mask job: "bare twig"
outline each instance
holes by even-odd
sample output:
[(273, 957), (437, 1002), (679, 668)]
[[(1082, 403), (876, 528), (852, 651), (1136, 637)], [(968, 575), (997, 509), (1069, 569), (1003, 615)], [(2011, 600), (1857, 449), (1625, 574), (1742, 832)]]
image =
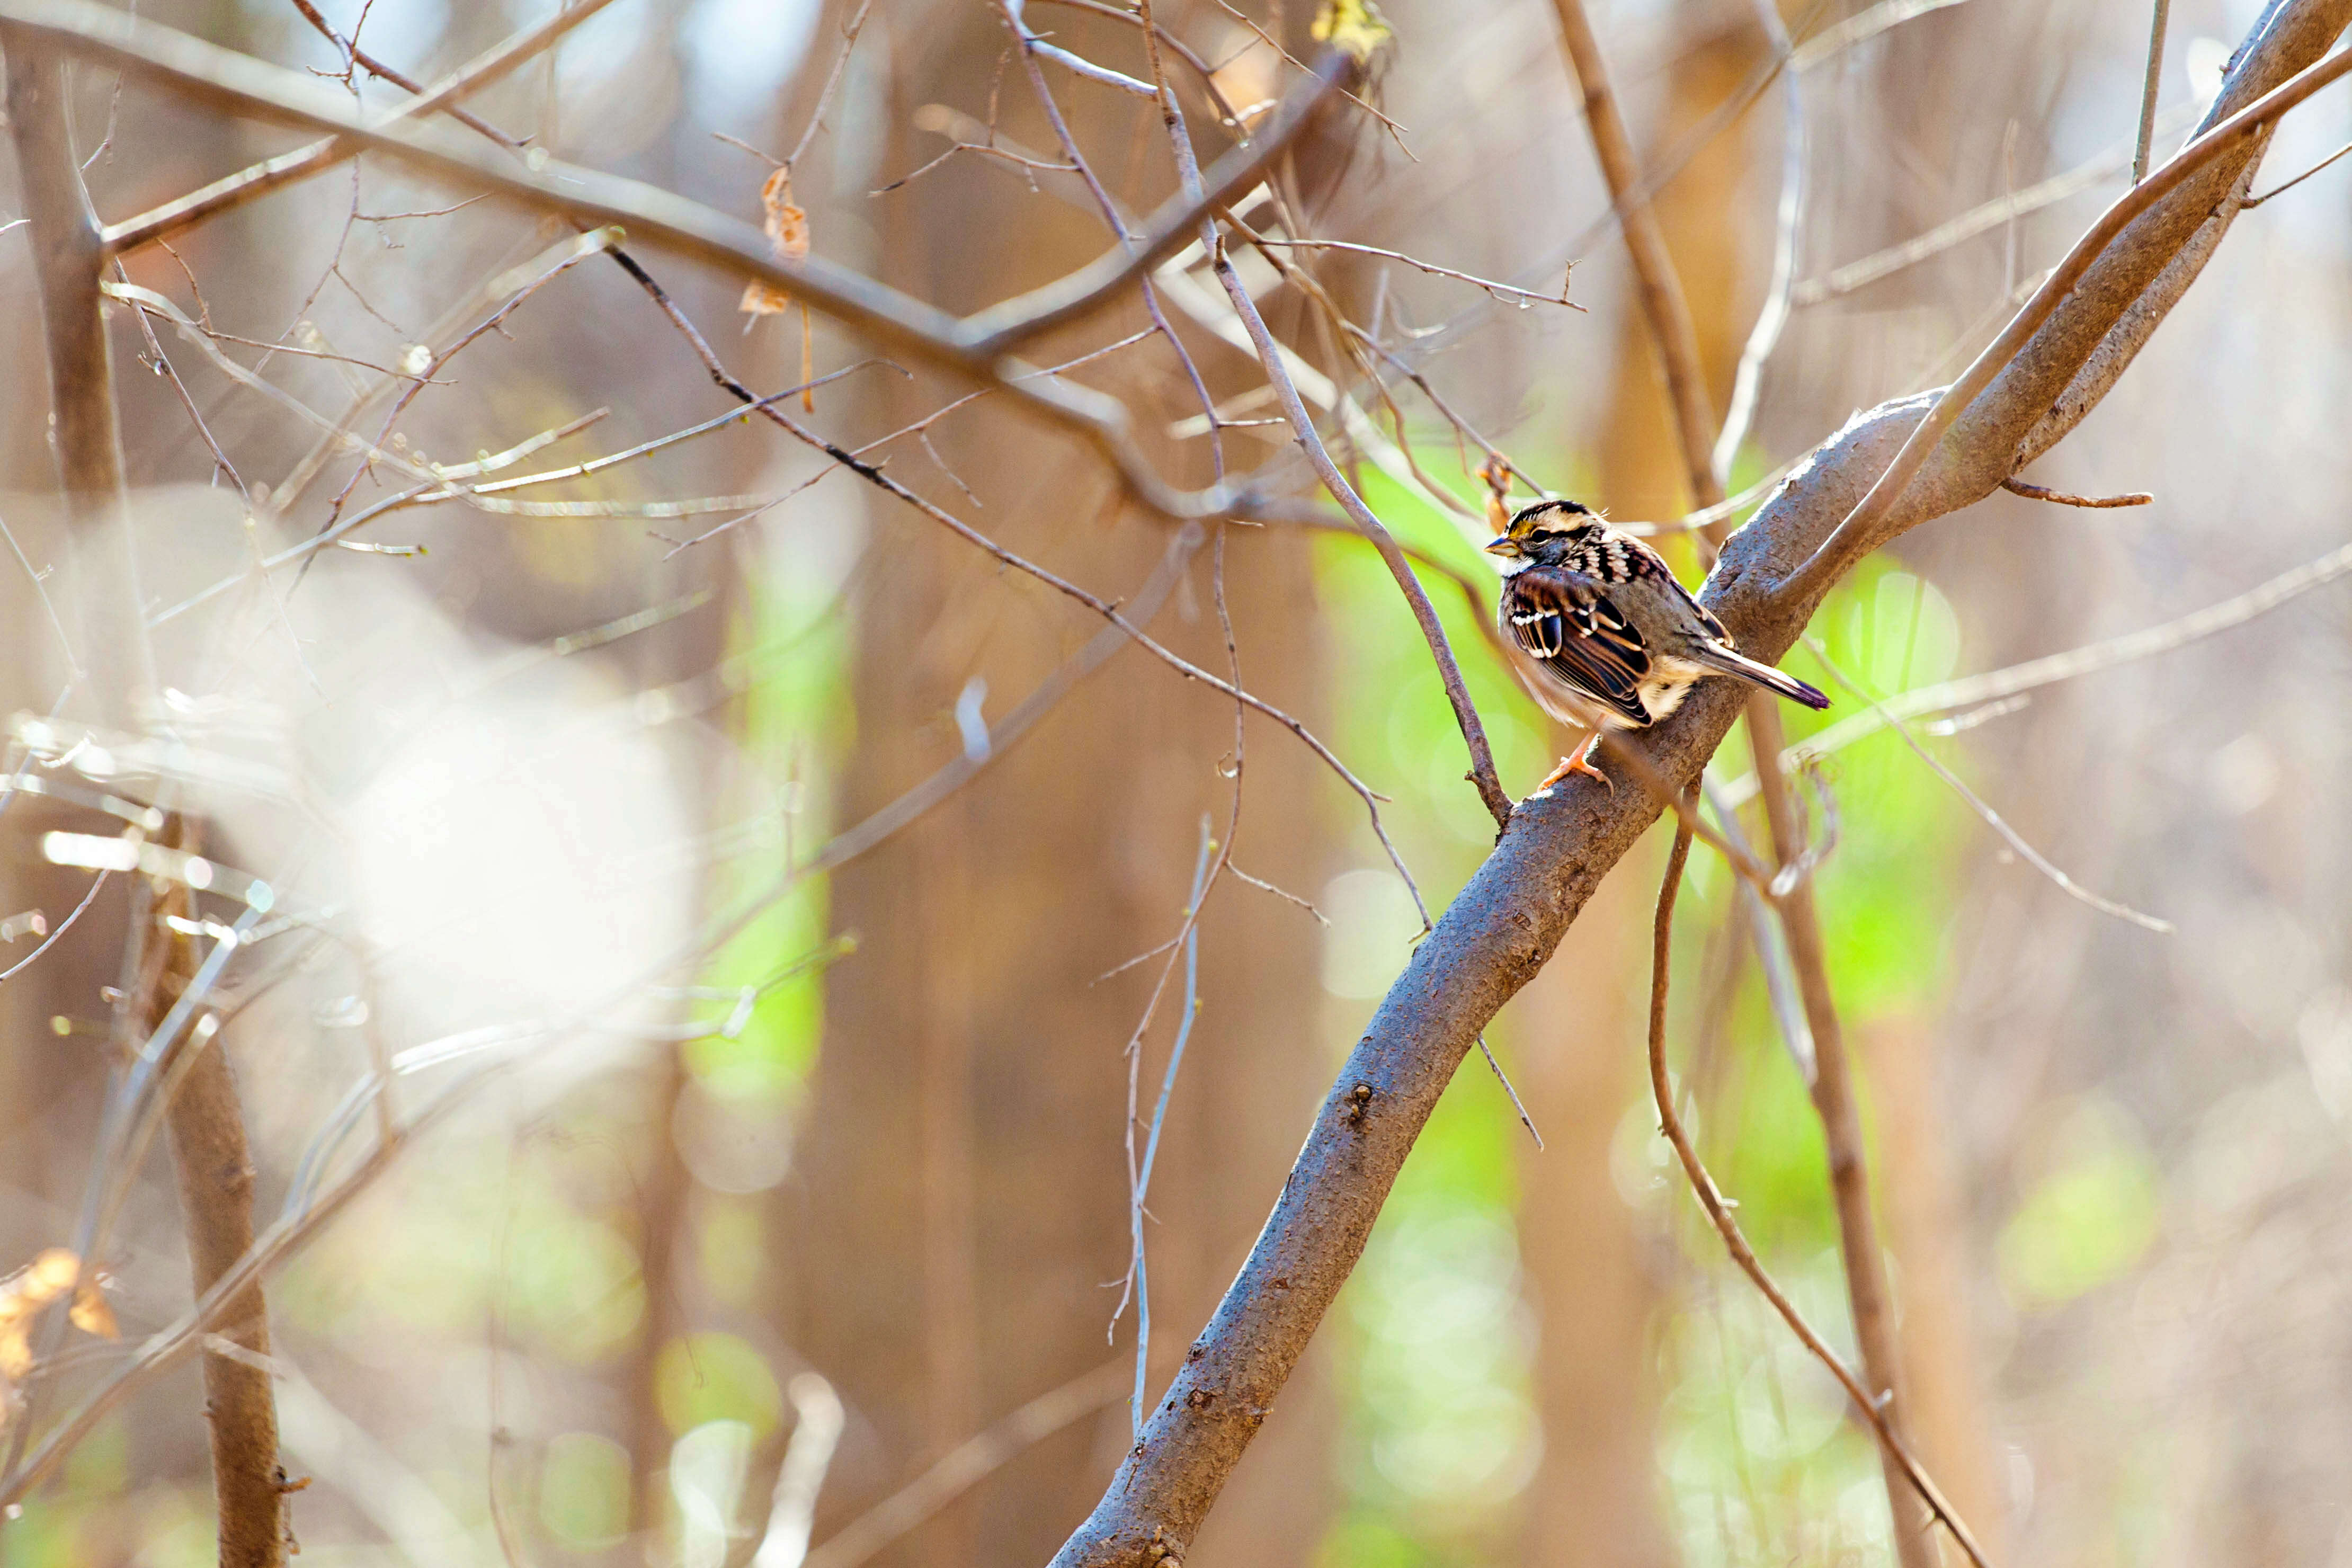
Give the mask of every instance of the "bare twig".
[(1282, 353), (1229, 261), (1220, 253), (1214, 259), (1216, 273), (1253, 342), (1297, 438), (1326, 488), (1366, 537), (1372, 540), (1405, 596), (1436, 664), (1471, 759), (1471, 779), (1500, 828), (1508, 823), (1513, 805), (1497, 779), (1482, 724), (1436, 613), (1393, 537), (1348, 481), (1325, 447), (1285, 364)]
[[(1277, 39), (1246, 14), (1225, 0), (1214, 0), (1220, 9), (1253, 33), (1286, 63), (1304, 72), (1313, 68), (1285, 48)], [(1341, 89), (1341, 95), (1379, 121), (1409, 158), (1412, 154), (1403, 139), (1406, 129), (1351, 89)], [(1226, 119), (1237, 132), (1244, 129), (1232, 110), (1225, 110)]]
[(2149, 163), (2156, 123), (2156, 108), (2159, 91), (2170, 0), (2154, 0), (2150, 37), (2131, 174), (2135, 186), (2145, 177)]
[(1894, 729), (1913, 752), (2022, 858), (2071, 898), (2096, 910), (2160, 934), (2171, 934), (2176, 929), (2173, 923), (2103, 897), (2083, 888), (2022, 837), (2021, 834), (1945, 764), (1926, 749), (1902, 721), (1886, 713), (1884, 704), (1865, 692), (1832, 661), (1819, 640), (1808, 636), (1806, 644), (1841, 687), (1866, 701)]
[[(289, 0), (293, 6), (315, 29), (343, 52), (349, 63), (421, 98), (429, 90), (417, 81), (378, 59), (358, 44), (356, 35), (347, 38), (338, 33), (310, 0)], [(520, 148), (523, 143), (453, 101), (442, 106), (450, 117), (511, 149)]]
[[(2172, 621), (2010, 667), (1895, 694), (1805, 739), (1781, 756), (1784, 769), (1838, 751), (1899, 720), (2021, 700), (2022, 694), (2065, 680), (2119, 667), (2172, 650), (2250, 622), (2306, 593), (2352, 574), (2352, 545), (2347, 545), (2268, 580), (2249, 590)], [(1727, 792), (1735, 801), (1747, 797), (1736, 784)]]
[(2088, 497), (2058, 490), (2011, 478), (2002, 480), (2001, 488), (2024, 498), (2077, 508), (2098, 509), (2132, 507), (2151, 504), (2156, 498), (2150, 492), (2128, 492), (2105, 497)]
[[(1813, 1098), (1823, 1126), (1856, 1335), (1866, 1373), (1886, 1394), (1885, 1425), (1898, 1434), (1903, 1426), (1893, 1401), (1898, 1362), (1885, 1278), (1870, 1213), (1861, 1131), (1825, 965), (1823, 939), (1809, 879), (1801, 872), (1801, 837), (1783, 775), (1769, 769), (1759, 775), (1776, 855), (1785, 873), (1769, 886), (1803, 1000), (1814, 1057)], [(1583, 0), (1554, 0), (1595, 145), (1621, 209), (1640, 295), (1663, 361), (1675, 427), (1692, 499), (1703, 508), (1724, 500), (1695, 327), (1659, 224), (1647, 203), (1630, 200), (1633, 153)], [(1934, 1546), (1916, 1526), (1904, 1470), (1890, 1450), (1881, 1455), (1898, 1554), (1905, 1568), (1935, 1568)], [(1747, 723), (1755, 755), (1777, 756), (1782, 748), (1778, 699), (1752, 689), (1746, 694)], [(1686, 802), (1675, 801), (1685, 832), (1702, 825)], [(1703, 531), (1709, 544), (1719, 550), (1728, 531), (1720, 522)]]
[(1026, 56), (1052, 59), (1080, 77), (1142, 97), (1157, 99), (1159, 93), (1153, 85), (1111, 69), (1045, 41), (1028, 26), (1024, 19), (1023, 0), (1009, 0), (1002, 7)]
[[(1777, 201), (1772, 274), (1765, 300), (1742, 349), (1725, 419), (1710, 449), (1710, 467), (1718, 487), (1727, 484), (1741, 446), (1745, 443), (1759, 402), (1763, 372), (1791, 314), (1791, 298), (1799, 265), (1799, 240), (1804, 204), (1808, 137), (1801, 71), (1787, 73), (1780, 186)], [(1755, 12), (1776, 52), (1786, 55), (1792, 49), (1778, 0), (1755, 0)]]
[[(0, 0), (0, 18), (73, 53), (171, 82), (188, 94), (242, 113), (258, 111), (336, 133), (338, 157), (371, 148), (542, 210), (593, 224), (613, 222), (741, 277), (757, 278), (882, 342), (962, 374), (982, 373), (1024, 342), (1096, 309), (1192, 237), (1201, 216), (1258, 184), (1265, 166), (1302, 131), (1347, 62), (1343, 53), (1328, 50), (1307, 82), (1286, 98), (1272, 126), (1203, 172), (1203, 201), (1174, 197), (1147, 219), (1136, 242), (1040, 289), (959, 320), (816, 255), (794, 263), (777, 259), (767, 236), (749, 224), (644, 184), (551, 161), (532, 171), (438, 127), (406, 118), (362, 120), (341, 94), (299, 75), (83, 0)], [(110, 249), (137, 237), (110, 229)], [(1048, 408), (1068, 405), (1037, 395), (1030, 400)]]
[(1730, 1204), (1706, 1168), (1677, 1112), (1665, 1055), (1665, 1025), (1674, 908), (1692, 841), (1687, 828), (1677, 830), (1654, 917), (1648, 1036), (1649, 1074), (1662, 1132), (1674, 1147), (1696, 1196), (1732, 1257), (1801, 1342), (1835, 1377), (1887, 1452), (1902, 1467), (1908, 1480), (1978, 1568), (1988, 1568), (1980, 1547), (1887, 1420), (1885, 1410), (1770, 1278), (1735, 1220)]
[(2240, 205), (2241, 211), (2252, 209), (2281, 195), (2329, 167), (2348, 154), (2352, 154), (2352, 143), (2347, 143), (2302, 173), (2288, 179), (2267, 192), (2246, 197)]
[[(1888, 1279), (1871, 1205), (1863, 1131), (1840, 1017), (1828, 975), (1826, 948), (1811, 878), (1800, 876), (1783, 895), (1779, 905), (1813, 1046), (1815, 1070), (1810, 1089), (1822, 1129), (1853, 1331), (1864, 1370), (1886, 1428), (1899, 1437), (1905, 1429), (1898, 1396), (1899, 1352)], [(1881, 1447), (1898, 1552), (1905, 1563), (1934, 1568), (1935, 1550), (1920, 1530), (1907, 1496), (1912, 1479), (1895, 1447)], [(1784, 868), (1798, 864), (1804, 852), (1802, 832), (1782, 776), (1774, 770), (1761, 790), (1775, 855)], [(1756, 755), (1776, 757), (1784, 746), (1779, 714), (1768, 700), (1748, 704), (1747, 721)]]
[(1486, 279), (1426, 261), (1390, 248), (1359, 243), (1318, 238), (1286, 239), (1253, 236), (1251, 244), (1261, 247), (1335, 250), (1378, 257), (1396, 261), (1434, 276), (1444, 277), (1470, 284), (1500, 300), (1517, 299), (1534, 303), (1562, 305), (1580, 311), (1585, 309), (1568, 299), (1569, 279), (1564, 278), (1561, 291), (1556, 296)]
[(1044, 0), (1047, 3), (1079, 10), (1149, 30), (1158, 46), (1179, 58), (1193, 73), (1198, 86), (1216, 110), (1220, 122), (1239, 135), (1244, 132), (1235, 108), (1226, 100), (1214, 81), (1214, 68), (1165, 26), (1147, 21), (1139, 12), (1095, 0)]
[(1544, 1141), (1533, 1122), (1514, 1086), (1482, 1034), (1478, 1040), (1478, 1046), (1488, 1066), (1512, 1104), (1515, 1111), (1540, 1152), (1545, 1148)]
[(1125, 1388), (1124, 1363), (1115, 1360), (1024, 1405), (1000, 1421), (950, 1451), (916, 1479), (841, 1529), (809, 1554), (803, 1568), (856, 1568), (918, 1527), (991, 1472), (1056, 1432), (1115, 1403)]
[(1813, 557), (1792, 574), (1784, 590), (1801, 598), (1825, 584), (1842, 559), (1866, 552), (1945, 436), (2059, 309), (2103, 253), (2138, 218), (2171, 193), (2226, 156), (2238, 158), (2240, 171), (2257, 153), (2259, 142), (2276, 119), (2352, 69), (2352, 50), (2314, 63), (2207, 130), (2117, 200), (2077, 243), (1999, 336), (1928, 409), (1895, 460)]
[(1716, 435), (1704, 384), (1692, 384), (1701, 361), (1694, 320), (1678, 283), (1661, 226), (1648, 199), (1633, 141), (1611, 83), (1600, 44), (1581, 0), (1554, 0), (1564, 47), (1581, 97), (1584, 118), (1633, 264), (1636, 289), (1670, 382), (1670, 413), (1685, 460), (1692, 506), (1707, 507), (1723, 500), (1710, 463)]
[[(350, 157), (357, 151), (332, 137), (264, 161), (104, 230), (105, 244), (111, 254), (123, 254)], [(613, 0), (575, 0), (541, 23), (519, 34), (435, 83), (419, 97), (396, 108), (386, 121), (424, 116), (499, 79), (560, 41), (565, 35), (611, 4)], [(496, 140), (501, 133), (484, 128)]]
[(806, 153), (822, 125), (824, 115), (838, 88), (870, 10), (871, 0), (861, 0), (857, 9), (842, 26), (842, 46), (836, 54), (801, 136), (782, 162), (783, 168), (792, 169)]
[(1130, 1235), (1129, 1283), (1137, 1309), (1137, 1331), (1130, 1408), (1132, 1431), (1139, 1437), (1142, 1430), (1150, 1337), (1150, 1291), (1144, 1231), (1150, 1186), (1168, 1110), (1198, 1014), (1198, 930), (1208, 883), (1212, 855), (1217, 847), (1205, 815), (1181, 939), (1184, 981), (1180, 1014), (1161, 1086), (1139, 1156), (1136, 1145), (1135, 1076), (1141, 1060), (1140, 1037), (1149, 1022), (1149, 1012), (1129, 1046), (1129, 1100), (1126, 1136), (1130, 1190), (1129, 1205)]
[[(1797, 285), (1791, 296), (1795, 304), (1809, 307), (1857, 290), (1977, 237), (2014, 224), (2018, 218), (2093, 188), (2128, 167), (2132, 147), (2120, 142), (2072, 169), (1973, 207), (1906, 241), (1874, 252)], [(2159, 117), (2159, 127), (2187, 125), (2194, 120), (2195, 109), (2185, 106)]]

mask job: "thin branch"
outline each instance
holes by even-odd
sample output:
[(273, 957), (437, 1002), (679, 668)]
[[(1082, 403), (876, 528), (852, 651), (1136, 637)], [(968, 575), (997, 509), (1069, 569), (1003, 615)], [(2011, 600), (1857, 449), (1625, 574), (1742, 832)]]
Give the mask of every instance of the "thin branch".
[[(1812, 1042), (1784, 930), (1768, 885), (1761, 889), (1744, 878), (1737, 886), (1766, 987), (1768, 1003), (1780, 1034), (1783, 1046), (1804, 1082), (1811, 1084), (1817, 1071)], [(1726, 837), (1745, 854), (1749, 850), (1734, 807), (1710, 777), (1702, 776), (1700, 789)]]
[[(2019, 218), (2093, 188), (2129, 166), (2131, 145), (2119, 142), (2072, 169), (1973, 207), (1906, 241), (1880, 249), (1796, 286), (1792, 301), (1801, 306), (1813, 306), (1857, 290), (1986, 233), (2010, 226)], [(2160, 126), (2186, 126), (2195, 120), (2195, 109), (2185, 107), (2160, 117)]]
[(2312, 64), (2205, 132), (2116, 201), (2076, 244), (2001, 333), (1928, 409), (1897, 456), (1812, 558), (1794, 572), (1783, 588), (1793, 596), (1805, 597), (1824, 585), (1842, 558), (1874, 547), (1875, 534), (1949, 429), (2061, 306), (2111, 243), (2134, 221), (2205, 167), (2230, 153), (2251, 159), (2258, 149), (2249, 145), (2281, 116), (2352, 69), (2352, 49)]
[[(1253, 33), (1286, 63), (1299, 70), (1311, 72), (1314, 68), (1286, 50), (1277, 39), (1246, 14), (1225, 0), (1214, 0), (1221, 10)], [(1356, 92), (1342, 88), (1341, 95), (1381, 123), (1409, 158), (1412, 156), (1403, 139), (1406, 129)], [(1237, 132), (1242, 129), (1237, 117), (1228, 109), (1226, 118)], [(1067, 5), (1072, 0), (1059, 0)]]
[[(1841, 750), (1899, 720), (2015, 701), (2027, 692), (2165, 653), (2252, 621), (2317, 588), (2352, 574), (2352, 545), (2347, 545), (2270, 579), (2244, 592), (2168, 622), (1990, 672), (1969, 676), (1887, 697), (1867, 712), (1854, 714), (1799, 742), (1782, 755), (1781, 766), (1790, 768)], [(1735, 801), (1747, 797), (1736, 784), (1727, 791)]]
[(1026, 25), (1023, 0), (1006, 0), (1002, 8), (1024, 52), (1028, 57), (1049, 58), (1083, 78), (1139, 96), (1157, 100), (1158, 89), (1152, 85), (1100, 65), (1046, 41)]
[[(885, 344), (961, 374), (982, 374), (1025, 342), (1095, 310), (1191, 238), (1202, 216), (1255, 186), (1266, 167), (1304, 128), (1349, 61), (1342, 51), (1326, 50), (1308, 81), (1287, 96), (1272, 126), (1203, 172), (1203, 200), (1173, 197), (1148, 218), (1137, 241), (1037, 289), (959, 319), (817, 255), (794, 263), (778, 259), (767, 237), (751, 224), (639, 182), (551, 161), (530, 170), (436, 125), (415, 123), (415, 100), (408, 116), (364, 120), (340, 93), (299, 75), (84, 0), (0, 0), (0, 17), (79, 56), (170, 82), (189, 95), (240, 113), (260, 112), (333, 132), (341, 144), (302, 174), (362, 150), (376, 150), (533, 207), (593, 224), (615, 224), (734, 274), (764, 281)], [(110, 229), (110, 248), (152, 235)], [(1067, 406), (1037, 396), (1041, 407)]]
[[(1888, 1428), (1899, 1436), (1905, 1428), (1898, 1394), (1900, 1358), (1890, 1287), (1872, 1210), (1861, 1118), (1839, 1015), (1828, 974), (1826, 947), (1811, 877), (1799, 875), (1778, 903), (1813, 1046), (1815, 1069), (1810, 1090), (1822, 1130), (1854, 1338), (1875, 1403)], [(1907, 1502), (1912, 1479), (1893, 1449), (1881, 1450), (1898, 1552), (1903, 1563), (1934, 1568), (1936, 1554)], [(1805, 852), (1802, 832), (1782, 776), (1774, 771), (1761, 792), (1775, 856), (1785, 868), (1802, 864)], [(1747, 723), (1756, 755), (1775, 757), (1784, 748), (1779, 713), (1767, 700), (1748, 704)]]
[(1425, 261), (1391, 248), (1358, 243), (1326, 239), (1280, 239), (1253, 236), (1251, 244), (1262, 247), (1335, 250), (1373, 256), (1400, 262), (1429, 274), (1454, 279), (1475, 286), (1499, 300), (1517, 299), (1530, 302), (1560, 305), (1582, 312), (1586, 308), (1568, 299), (1570, 278), (1564, 278), (1561, 291), (1556, 296), (1486, 279)]
[(1772, 1279), (1737, 1225), (1732, 1207), (1705, 1166), (1676, 1110), (1665, 1050), (1665, 1025), (1674, 908), (1692, 841), (1687, 828), (1677, 831), (1654, 916), (1648, 1038), (1649, 1074), (1662, 1133), (1672, 1144), (1696, 1198), (1733, 1258), (1799, 1339), (1841, 1384), (1882, 1446), (1977, 1568), (1988, 1568), (1982, 1550), (1888, 1421), (1883, 1408)]
[(783, 168), (792, 169), (807, 152), (823, 122), (824, 117), (841, 81), (870, 9), (872, 0), (861, 0), (857, 9), (842, 28), (843, 42), (819, 93), (803, 133), (782, 163)]
[(987, 1475), (1055, 1433), (1115, 1403), (1124, 1389), (1124, 1365), (1115, 1360), (1033, 1400), (943, 1456), (919, 1477), (842, 1528), (808, 1555), (802, 1568), (858, 1568), (921, 1524)]
[[(104, 230), (104, 240), (110, 253), (122, 255), (354, 155), (357, 151), (332, 137), (257, 163)], [(543, 22), (519, 34), (435, 83), (419, 97), (393, 110), (383, 122), (425, 116), (471, 92), (488, 86), (560, 41), (565, 35), (611, 4), (614, 0), (575, 0)]]
[(1491, 1070), (1510, 1101), (1517, 1116), (1541, 1152), (1546, 1146), (1514, 1086), (1482, 1034), (1478, 1039), (1479, 1048)]
[(1148, 23), (1138, 12), (1094, 0), (1043, 0), (1046, 3), (1080, 10), (1148, 30), (1159, 47), (1175, 55), (1193, 72), (1197, 84), (1217, 112), (1220, 122), (1239, 135), (1245, 133), (1234, 107), (1225, 100), (1214, 80), (1214, 68), (1171, 31), (1156, 22)]
[(1283, 355), (1238, 275), (1220, 250), (1213, 265), (1252, 342), (1297, 438), (1324, 486), (1357, 526), (1373, 542), (1405, 596), (1438, 669), (1471, 759), (1471, 780), (1500, 828), (1508, 824), (1513, 805), (1498, 781), (1482, 724), (1436, 613), (1393, 537), (1348, 481), (1325, 447), (1285, 364)]
[[(419, 82), (376, 58), (357, 43), (356, 33), (349, 39), (337, 33), (310, 0), (289, 0), (297, 11), (320, 33), (344, 53), (349, 63), (421, 99), (429, 90)], [(452, 101), (442, 107), (450, 117), (511, 150), (521, 148), (522, 142)]]
[(2024, 498), (2076, 508), (2105, 509), (2132, 507), (2151, 504), (2157, 498), (2150, 492), (2127, 492), (2107, 497), (2088, 497), (2058, 490), (2011, 478), (2001, 481), (2001, 488)]
[(1181, 940), (1184, 983), (1177, 1030), (1139, 1159), (1135, 1144), (1134, 1068), (1140, 1065), (1140, 1036), (1149, 1024), (1149, 1010), (1130, 1046), (1129, 1104), (1126, 1137), (1129, 1173), (1130, 1281), (1138, 1315), (1130, 1412), (1133, 1434), (1140, 1437), (1144, 1416), (1150, 1335), (1150, 1294), (1144, 1230), (1150, 1186), (1168, 1110), (1198, 1014), (1198, 934), (1213, 852), (1218, 847), (1211, 834), (1211, 821), (1205, 815)]
[(2154, 0), (2151, 29), (2132, 168), (2132, 182), (2136, 186), (2145, 177), (2149, 163), (2155, 129), (2156, 109), (2160, 85), (2170, 0)]
[(2301, 174), (2258, 195), (2250, 195), (2239, 205), (2242, 212), (2260, 205), (2326, 169), (2348, 154), (2352, 154), (2352, 143), (2347, 143)]
[[(1804, 205), (1808, 137), (1801, 71), (1787, 73), (1780, 186), (1777, 201), (1772, 274), (1766, 296), (1738, 363), (1727, 414), (1710, 451), (1710, 467), (1718, 486), (1727, 485), (1742, 445), (1746, 442), (1759, 402), (1764, 367), (1777, 346), (1791, 313), (1791, 301), (1799, 264), (1799, 242)], [(1755, 0), (1754, 10), (1776, 52), (1785, 55), (1792, 51), (1778, 0)]]
[(1679, 285), (1661, 226), (1644, 189), (1633, 141), (1609, 79), (1605, 59), (1582, 0), (1553, 0), (1565, 51), (1582, 100), (1583, 116), (1633, 264), (1636, 289), (1657, 345), (1669, 384), (1669, 404), (1693, 506), (1706, 507), (1724, 500), (1710, 463), (1716, 434), (1706, 389), (1697, 374), (1701, 362), (1695, 322)]
[(47, 933), (39, 944), (24, 958), (0, 973), (0, 984), (13, 978), (39, 958), (71, 928), (89, 907), (111, 872), (101, 868), (96, 874), (84, 896), (64, 921)]
[(2173, 923), (2103, 897), (2083, 888), (2021, 837), (2020, 833), (1918, 741), (1906, 723), (1885, 712), (1884, 703), (1864, 692), (1832, 660), (1821, 642), (1809, 635), (1804, 641), (1840, 686), (1868, 703), (1895, 730), (1909, 749), (2019, 856), (2071, 898), (2096, 910), (2159, 934), (2171, 934), (2177, 930)]

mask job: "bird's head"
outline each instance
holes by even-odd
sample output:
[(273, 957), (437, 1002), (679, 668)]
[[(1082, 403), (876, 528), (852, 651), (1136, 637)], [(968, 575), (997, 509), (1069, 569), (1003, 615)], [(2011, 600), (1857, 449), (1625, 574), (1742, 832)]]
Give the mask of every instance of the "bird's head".
[(1512, 518), (1506, 531), (1482, 548), (1508, 563), (1552, 563), (1588, 530), (1598, 526), (1599, 519), (1588, 508), (1573, 500), (1555, 500), (1541, 501), (1520, 510)]

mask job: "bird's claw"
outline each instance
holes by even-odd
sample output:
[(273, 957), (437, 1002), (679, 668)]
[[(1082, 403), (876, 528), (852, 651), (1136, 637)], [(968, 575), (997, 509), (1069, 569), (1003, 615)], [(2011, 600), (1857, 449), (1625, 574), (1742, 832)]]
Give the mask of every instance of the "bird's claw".
[(1561, 758), (1558, 766), (1544, 778), (1528, 798), (1532, 799), (1546, 795), (1552, 786), (1573, 774), (1580, 774), (1596, 779), (1613, 794), (1613, 781), (1590, 761), (1583, 748), (1580, 748), (1573, 755)]

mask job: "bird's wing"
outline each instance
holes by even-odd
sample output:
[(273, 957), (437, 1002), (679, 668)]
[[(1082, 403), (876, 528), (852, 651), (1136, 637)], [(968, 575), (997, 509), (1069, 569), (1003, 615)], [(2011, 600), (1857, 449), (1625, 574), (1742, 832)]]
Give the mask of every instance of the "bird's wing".
[(1580, 696), (1615, 710), (1638, 726), (1648, 724), (1651, 717), (1639, 697), (1639, 686), (1651, 668), (1651, 658), (1639, 633), (1589, 578), (1558, 568), (1528, 567), (1507, 580), (1501, 600), (1502, 628), (1552, 679)]

